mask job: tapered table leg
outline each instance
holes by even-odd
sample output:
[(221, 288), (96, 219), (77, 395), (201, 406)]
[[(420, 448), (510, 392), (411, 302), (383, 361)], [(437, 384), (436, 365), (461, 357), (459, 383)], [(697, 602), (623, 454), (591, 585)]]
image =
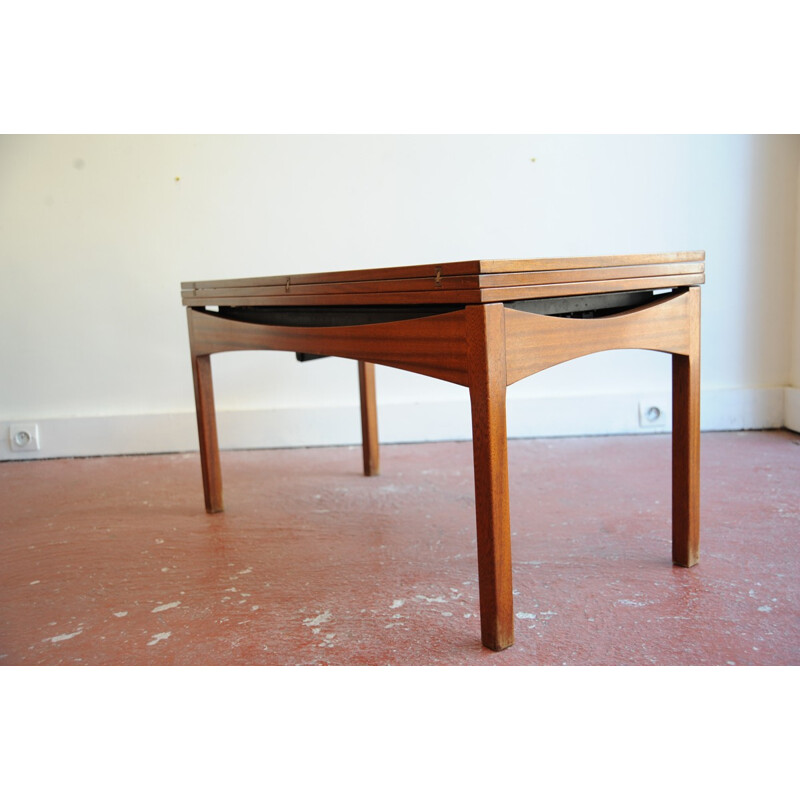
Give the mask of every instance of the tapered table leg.
[(380, 471), (379, 444), (377, 421), (377, 413), (374, 364), (359, 360), (358, 365), (361, 415), (363, 463), (364, 476), (377, 476)]
[(672, 517), (673, 561), (676, 565), (690, 567), (697, 563), (699, 558), (700, 518), (700, 289), (695, 287), (690, 289), (689, 331), (689, 351), (688, 355), (672, 354), (673, 394), (672, 473)]
[(467, 306), (467, 346), (472, 422), (481, 626), (483, 645), (494, 650), (503, 650), (514, 643), (507, 449), (506, 412), (506, 376), (504, 310), (502, 304)]
[(201, 464), (206, 510), (210, 513), (223, 511), (222, 483), (211, 368), (209, 354), (192, 357), (196, 408)]

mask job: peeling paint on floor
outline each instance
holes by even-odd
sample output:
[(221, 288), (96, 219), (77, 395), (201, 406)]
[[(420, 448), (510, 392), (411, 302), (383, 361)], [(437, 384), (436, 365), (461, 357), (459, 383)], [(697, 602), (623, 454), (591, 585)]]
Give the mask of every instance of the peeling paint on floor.
[(83, 633), (83, 630), (79, 630), (75, 631), (76, 632), (62, 634), (47, 638), (42, 640), (44, 642), (49, 642), (56, 643), (66, 641), (71, 639)]
[(164, 604), (152, 609), (152, 613), (158, 613), (175, 608), (181, 605), (181, 601), (175, 601), (170, 603)]

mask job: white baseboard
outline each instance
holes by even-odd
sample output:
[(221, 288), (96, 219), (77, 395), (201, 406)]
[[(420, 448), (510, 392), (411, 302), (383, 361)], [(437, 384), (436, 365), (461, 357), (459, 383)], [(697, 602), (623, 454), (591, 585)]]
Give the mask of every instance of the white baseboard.
[(785, 427), (796, 432), (800, 432), (800, 388), (792, 387), (786, 387), (784, 405), (785, 405), (784, 420)]
[[(199, 447), (193, 411), (168, 414), (25, 420), (13, 420), (0, 423), (0, 460), (16, 460), (194, 451)], [(641, 426), (639, 416), (640, 395), (619, 394), (609, 395), (525, 398), (508, 399), (508, 437), (519, 438), (653, 433), (670, 430), (670, 395), (646, 397), (647, 402), (659, 405), (665, 411), (658, 424)], [(222, 449), (249, 449), (360, 444), (360, 419), (357, 405), (346, 407), (331, 407), (218, 411), (218, 430)], [(701, 401), (701, 427), (704, 431), (782, 428), (784, 424), (797, 431), (800, 420), (800, 389), (779, 387), (762, 389), (704, 390)], [(462, 401), (378, 405), (380, 440), (385, 443), (460, 440), (471, 438), (470, 408), (466, 398)], [(39, 430), (39, 451), (11, 451), (8, 426), (13, 422), (36, 422)]]

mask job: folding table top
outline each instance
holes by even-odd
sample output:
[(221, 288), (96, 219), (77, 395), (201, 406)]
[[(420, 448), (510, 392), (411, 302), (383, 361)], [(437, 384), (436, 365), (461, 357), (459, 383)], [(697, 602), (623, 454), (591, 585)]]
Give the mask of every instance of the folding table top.
[(704, 283), (704, 251), (659, 254), (522, 260), (477, 260), (424, 265), (181, 283), (183, 305), (196, 307), (215, 306), (238, 307), (263, 306), (283, 306), (467, 304), (691, 286)]

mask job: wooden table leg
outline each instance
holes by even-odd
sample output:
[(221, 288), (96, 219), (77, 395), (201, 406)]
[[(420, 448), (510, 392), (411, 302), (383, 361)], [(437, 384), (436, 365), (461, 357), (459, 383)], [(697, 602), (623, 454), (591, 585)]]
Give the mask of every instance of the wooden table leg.
[(197, 421), (205, 502), (206, 510), (210, 513), (220, 512), (224, 509), (222, 493), (222, 483), (211, 368), (209, 355), (192, 356)]
[(502, 304), (467, 306), (467, 345), (472, 422), (481, 626), (483, 644), (493, 650), (503, 650), (514, 643), (507, 449), (506, 411), (506, 375), (504, 309)]
[(377, 476), (380, 472), (379, 443), (377, 421), (377, 413), (374, 364), (358, 360), (362, 437), (363, 467), (365, 476)]
[(672, 494), (672, 517), (673, 561), (676, 565), (690, 567), (697, 563), (699, 558), (700, 514), (700, 289), (695, 287), (689, 290), (689, 355), (672, 354), (673, 371)]

